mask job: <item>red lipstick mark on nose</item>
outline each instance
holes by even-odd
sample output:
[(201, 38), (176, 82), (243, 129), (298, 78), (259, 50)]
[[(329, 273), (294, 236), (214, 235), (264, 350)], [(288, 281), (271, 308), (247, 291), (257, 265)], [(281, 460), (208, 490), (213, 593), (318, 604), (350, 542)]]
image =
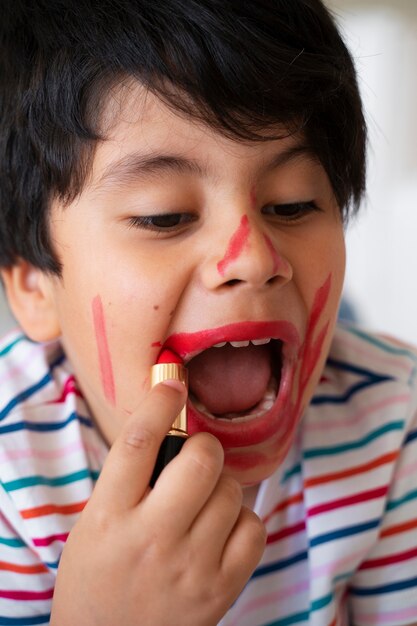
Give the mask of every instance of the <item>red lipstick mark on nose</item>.
[(230, 240), (225, 254), (222, 260), (217, 264), (217, 268), (221, 276), (224, 276), (226, 270), (229, 264), (238, 258), (246, 244), (247, 244), (250, 232), (250, 227), (248, 217), (244, 215), (237, 230), (232, 236)]
[(113, 371), (110, 353), (108, 344), (106, 328), (104, 312), (101, 299), (98, 294), (92, 301), (92, 312), (99, 361), (101, 380), (105, 398), (115, 406), (116, 398)]
[(278, 253), (268, 235), (264, 234), (264, 239), (271, 254), (273, 262), (273, 274), (277, 273), (279, 270), (284, 271), (288, 268), (282, 257)]

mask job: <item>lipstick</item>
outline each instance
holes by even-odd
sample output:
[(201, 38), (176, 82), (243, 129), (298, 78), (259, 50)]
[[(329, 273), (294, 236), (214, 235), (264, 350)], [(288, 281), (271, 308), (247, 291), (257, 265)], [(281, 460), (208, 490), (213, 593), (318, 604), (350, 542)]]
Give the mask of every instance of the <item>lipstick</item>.
[[(180, 451), (189, 435), (187, 431), (187, 411), (185, 405), (181, 411), (176, 417), (159, 450), (154, 470), (150, 482), (150, 486), (153, 487), (157, 479), (164, 468)], [(174, 379), (181, 381), (186, 385), (188, 384), (188, 370), (184, 367), (182, 359), (176, 353), (168, 349), (164, 349), (160, 354), (156, 363), (151, 369), (151, 385), (152, 387), (161, 382)]]

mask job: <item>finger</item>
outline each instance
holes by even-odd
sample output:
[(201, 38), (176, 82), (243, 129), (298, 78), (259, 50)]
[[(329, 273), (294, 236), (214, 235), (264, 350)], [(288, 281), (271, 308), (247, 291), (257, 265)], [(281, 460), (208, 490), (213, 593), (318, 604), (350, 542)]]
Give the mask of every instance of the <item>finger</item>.
[(217, 439), (207, 433), (200, 433), (190, 438), (183, 447), (180, 454), (173, 459), (164, 469), (151, 492), (144, 503), (141, 515), (147, 515), (150, 520), (158, 518), (160, 522), (159, 533), (170, 537), (174, 541), (188, 531), (215, 488), (223, 468), (224, 454), (221, 446)]
[(238, 520), (226, 544), (222, 557), (222, 562), (221, 566), (223, 571), (235, 588), (237, 595), (249, 579), (261, 559), (265, 549), (267, 534), (264, 524), (254, 512), (244, 506), (241, 510)]
[(233, 530), (241, 512), (243, 496), (240, 484), (230, 476), (222, 475), (208, 501), (196, 519), (191, 530), (192, 539), (199, 548), (199, 552), (203, 561), (218, 565), (221, 560), (228, 539)]
[(169, 384), (161, 383), (152, 388), (140, 407), (131, 415), (110, 450), (89, 503), (98, 506), (103, 505), (107, 511), (120, 511), (134, 507), (147, 491), (157, 455), (161, 442), (186, 401), (186, 391), (185, 386), (177, 381), (169, 381)]

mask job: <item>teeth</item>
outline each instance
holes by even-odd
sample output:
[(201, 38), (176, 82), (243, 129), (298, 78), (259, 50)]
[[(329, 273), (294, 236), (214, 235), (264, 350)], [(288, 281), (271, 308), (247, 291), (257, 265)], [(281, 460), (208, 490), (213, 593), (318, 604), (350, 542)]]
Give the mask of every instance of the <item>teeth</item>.
[(245, 340), (241, 341), (221, 342), (214, 345), (212, 346), (215, 348), (219, 348), (223, 347), (228, 343), (232, 346), (236, 348), (245, 347), (249, 346), (249, 342), (256, 346), (268, 344), (271, 340), (271, 338), (265, 338), (263, 339)]
[(263, 345), (268, 344), (271, 340), (271, 338), (264, 338), (266, 339), (261, 339), (251, 340), (251, 343), (254, 345)]

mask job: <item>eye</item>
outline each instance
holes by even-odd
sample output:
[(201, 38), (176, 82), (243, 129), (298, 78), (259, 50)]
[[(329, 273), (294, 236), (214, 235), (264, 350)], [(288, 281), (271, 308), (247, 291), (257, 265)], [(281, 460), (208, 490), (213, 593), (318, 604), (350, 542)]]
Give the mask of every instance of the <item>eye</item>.
[(160, 214), (144, 216), (136, 216), (129, 218), (129, 226), (133, 228), (137, 228), (159, 232), (170, 232), (181, 228), (197, 219), (195, 215), (183, 213), (167, 213), (163, 214)]
[(311, 213), (314, 212), (321, 211), (314, 201), (309, 201), (307, 202), (301, 202), (265, 205), (262, 210), (262, 214), (283, 219), (287, 221), (296, 221), (301, 219)]

